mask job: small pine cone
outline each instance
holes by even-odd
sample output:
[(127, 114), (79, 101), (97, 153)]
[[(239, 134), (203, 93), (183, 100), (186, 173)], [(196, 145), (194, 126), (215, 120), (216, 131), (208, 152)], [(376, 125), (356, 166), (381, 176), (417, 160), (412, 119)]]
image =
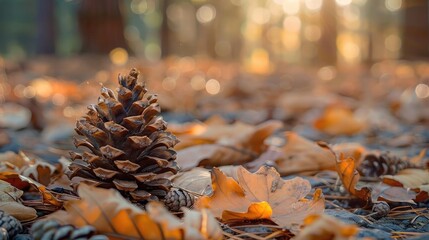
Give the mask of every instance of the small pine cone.
[(22, 232), (23, 230), (22, 226), (19, 220), (18, 220), (14, 217), (2, 211), (0, 211), (0, 228), (4, 228), (7, 232), (8, 237), (12, 239), (13, 238), (18, 234)]
[(103, 235), (95, 235), (96, 231), (94, 227), (90, 226), (86, 226), (79, 228), (69, 225), (62, 225), (54, 220), (49, 220), (45, 221), (39, 221), (34, 224), (31, 229), (31, 233), (32, 237), (36, 240), (75, 240), (79, 239), (100, 240), (107, 240), (108, 238)]
[(189, 207), (193, 206), (194, 202), (194, 196), (193, 196), (188, 192), (181, 189), (178, 189), (174, 188), (169, 191), (164, 200), (165, 205), (172, 211), (180, 211), (181, 207)]
[(382, 201), (375, 203), (373, 206), (372, 211), (375, 215), (377, 217), (383, 217), (388, 215), (391, 209), (388, 203), (384, 201)]
[(401, 170), (408, 168), (413, 167), (411, 163), (399, 157), (394, 155), (389, 152), (384, 152), (380, 154), (374, 153), (367, 154), (364, 158), (361, 164), (359, 165), (358, 170), (361, 176), (370, 177), (379, 177), (383, 175), (394, 175)]

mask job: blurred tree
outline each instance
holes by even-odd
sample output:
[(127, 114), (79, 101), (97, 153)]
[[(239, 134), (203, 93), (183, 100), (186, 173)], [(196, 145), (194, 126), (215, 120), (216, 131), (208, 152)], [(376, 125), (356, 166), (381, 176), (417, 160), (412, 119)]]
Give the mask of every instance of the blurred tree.
[(36, 53), (39, 54), (55, 54), (55, 33), (54, 28), (55, 30), (54, 11), (54, 0), (38, 0), (37, 9), (37, 18)]
[(429, 56), (429, 1), (425, 0), (407, 0), (403, 1), (404, 5), (404, 13), (403, 36), (403, 45), (402, 49), (403, 51), (402, 55), (404, 59), (415, 59), (428, 58)]
[(113, 48), (121, 47), (127, 49), (129, 48), (125, 40), (124, 33), (124, 19), (122, 15), (122, 5), (125, 2), (118, 0), (82, 0), (78, 13), (78, 20), (82, 41), (82, 52), (99, 53), (109, 53)]
[(170, 0), (162, 0), (161, 3), (162, 20), (161, 31), (161, 51), (162, 57), (166, 57), (171, 54), (171, 52), (169, 40), (171, 37), (171, 32), (168, 25), (168, 21), (167, 10), (170, 3)]
[(321, 36), (319, 42), (319, 47), (318, 51), (319, 59), (319, 63), (323, 65), (335, 65), (337, 61), (337, 47), (336, 43), (337, 33), (337, 23), (336, 4), (335, 0), (324, 0), (321, 7), (320, 23), (321, 29)]

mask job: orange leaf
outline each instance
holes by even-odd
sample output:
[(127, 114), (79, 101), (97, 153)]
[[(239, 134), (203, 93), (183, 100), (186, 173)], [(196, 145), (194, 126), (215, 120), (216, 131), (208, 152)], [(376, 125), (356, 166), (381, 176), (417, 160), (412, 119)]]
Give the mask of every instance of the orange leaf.
[(288, 228), (292, 231), (297, 231), (304, 218), (311, 213), (321, 213), (324, 209), (324, 201), (320, 190), (317, 190), (313, 199), (309, 200), (304, 198), (311, 190), (311, 186), (308, 181), (298, 177), (290, 180), (283, 180), (274, 168), (266, 167), (262, 167), (255, 173), (250, 173), (244, 168), (240, 166), (237, 171), (237, 181), (230, 177), (228, 177), (215, 167), (212, 173), (212, 180), (213, 196), (200, 198), (196, 204), (197, 207), (208, 206), (215, 216), (223, 220), (238, 219), (264, 219), (269, 218), (280, 226)]
[(340, 157), (337, 163), (337, 171), (344, 186), (348, 191), (348, 192), (357, 197), (361, 199), (366, 201), (369, 199), (370, 191), (368, 188), (364, 187), (360, 189), (356, 188), (356, 184), (358, 183), (360, 176), (357, 170), (356, 169), (356, 163), (354, 159), (350, 158), (346, 158), (341, 154), (340, 153)]
[(342, 106), (334, 105), (333, 106), (327, 107), (324, 112), (322, 116), (314, 122), (315, 128), (319, 130), (328, 134), (335, 135), (352, 135), (361, 132), (365, 128), (365, 124), (361, 121), (356, 118), (351, 110)]
[(248, 220), (267, 219), (271, 219), (272, 213), (272, 209), (268, 202), (263, 201), (261, 202), (255, 203), (251, 203), (246, 212), (241, 213), (227, 210), (223, 211), (222, 216), (222, 220), (226, 221), (233, 220)]
[[(50, 215), (49, 218), (54, 218), (64, 224), (70, 224), (79, 227), (86, 225), (92, 225), (99, 232), (107, 235), (112, 234), (120, 236), (125, 239), (131, 238), (144, 239), (182, 239), (189, 234), (200, 236), (211, 236), (207, 239), (219, 239), (220, 228), (213, 217), (205, 213), (190, 210), (190, 213), (185, 214), (185, 222), (191, 221), (190, 218), (195, 218), (195, 215), (203, 214), (205, 223), (210, 222), (210, 227), (206, 224), (183, 224), (177, 217), (168, 212), (160, 202), (151, 202), (146, 206), (147, 212), (141, 209), (124, 199), (118, 191), (111, 189), (103, 189), (83, 184), (79, 184), (78, 193), (81, 199), (68, 201), (65, 205), (66, 211), (58, 211)], [(204, 232), (196, 226), (205, 225)], [(204, 237), (196, 239), (205, 239)]]

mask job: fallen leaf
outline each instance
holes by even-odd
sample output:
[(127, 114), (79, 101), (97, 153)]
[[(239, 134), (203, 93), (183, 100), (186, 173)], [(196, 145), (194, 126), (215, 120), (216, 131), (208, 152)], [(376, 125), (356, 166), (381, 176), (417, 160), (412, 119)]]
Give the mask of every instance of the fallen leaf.
[(417, 197), (417, 193), (409, 189), (406, 189), (402, 187), (396, 187), (381, 183), (379, 183), (371, 187), (371, 199), (373, 203), (375, 203), (381, 201), (404, 203), (416, 204), (413, 200)]
[(419, 169), (415, 169), (409, 168), (411, 169), (405, 169), (400, 171), (395, 175), (386, 175), (382, 176), (383, 182), (387, 184), (392, 186), (396, 186), (408, 188), (418, 188), (423, 185), (429, 184), (429, 171), (427, 170)]
[(418, 194), (413, 198), (418, 202), (422, 202), (429, 199), (428, 192), (429, 194), (429, 171), (422, 169), (415, 169), (409, 168), (411, 169), (406, 169), (402, 170), (395, 175), (386, 175), (382, 176), (382, 182), (391, 186), (401, 187), (412, 190)]
[(234, 147), (214, 144), (205, 144), (191, 147), (178, 151), (176, 161), (182, 170), (188, 170), (193, 168), (197, 166), (215, 166), (230, 165), (234, 164), (239, 165), (248, 162), (257, 157), (254, 153), (247, 151), (244, 149), (242, 150)]
[(250, 161), (256, 158), (269, 147), (264, 142), (266, 138), (270, 136), (273, 132), (282, 127), (282, 124), (278, 121), (267, 121), (255, 127), (253, 126), (248, 130), (234, 129), (242, 127), (227, 128), (227, 130), (218, 130), (220, 131), (215, 133), (222, 135), (222, 139), (218, 138), (215, 144), (203, 144), (189, 147), (178, 151), (176, 161), (183, 170), (187, 170), (197, 166), (211, 166), (234, 165), (242, 164)]
[[(64, 224), (70, 224), (79, 227), (86, 225), (92, 225), (99, 233), (108, 235), (112, 234), (126, 238), (151, 239), (183, 239), (187, 236), (199, 236), (194, 239), (219, 239), (219, 226), (214, 226), (216, 221), (212, 216), (203, 211), (199, 212), (192, 211), (185, 215), (185, 224), (165, 209), (161, 203), (157, 202), (151, 202), (146, 205), (147, 212), (135, 206), (122, 197), (118, 191), (111, 189), (106, 189), (98, 188), (81, 183), (78, 189), (78, 194), (82, 199), (68, 201), (65, 205), (66, 211), (58, 211), (50, 215), (48, 218), (55, 219)], [(200, 222), (195, 222), (199, 217), (200, 213), (202, 217)]]
[(314, 127), (319, 130), (325, 133), (332, 135), (353, 135), (362, 131), (365, 127), (365, 123), (357, 118), (351, 110), (343, 106), (333, 105), (326, 108), (321, 117), (317, 119), (314, 123)]
[(29, 221), (37, 218), (37, 214), (35, 209), (28, 207), (24, 206), (20, 201), (21, 196), (22, 196), (24, 192), (12, 186), (10, 183), (0, 180), (0, 210), (5, 212), (16, 218), (21, 221)]
[(266, 167), (262, 167), (255, 173), (251, 173), (242, 167), (238, 167), (237, 174), (238, 181), (226, 176), (223, 172), (216, 168), (213, 169), (212, 176), (212, 183), (213, 193), (210, 197), (206, 196), (199, 199), (196, 204), (197, 207), (204, 207), (209, 206), (215, 217), (225, 220), (246, 220), (267, 219), (271, 220), (280, 226), (287, 228), (294, 232), (296, 232), (304, 219), (308, 214), (324, 212), (324, 201), (320, 190), (316, 190), (313, 199), (309, 200), (304, 198), (311, 190), (311, 186), (308, 181), (298, 177), (290, 180), (283, 180), (274, 168)]
[(46, 162), (39, 161), (35, 161), (35, 162), (27, 166), (24, 166), (20, 171), (20, 173), (24, 176), (31, 178), (45, 186), (49, 185), (52, 180), (53, 176), (56, 175), (56, 167)]
[(0, 180), (6, 181), (7, 182), (20, 189), (23, 189), (29, 186), (31, 186), (35, 188), (41, 194), (42, 198), (42, 202), (45, 203), (58, 207), (61, 207), (63, 203), (58, 199), (43, 185), (29, 178), (19, 174), (15, 172), (0, 172)]
[(282, 176), (300, 173), (313, 173), (322, 170), (335, 170), (335, 157), (331, 150), (320, 146), (316, 143), (306, 139), (293, 132), (285, 132), (286, 144), (281, 149), (284, 155), (275, 160), (276, 168)]
[(293, 239), (298, 240), (317, 240), (321, 239), (328, 240), (352, 240), (359, 230), (357, 226), (349, 224), (343, 223), (337, 219), (328, 215), (309, 215), (304, 221), (304, 227), (300, 233)]
[(370, 191), (367, 187), (359, 188), (356, 186), (360, 178), (360, 176), (356, 168), (356, 160), (350, 157), (346, 158), (341, 153), (339, 158), (336, 162), (337, 171), (340, 178), (344, 186), (348, 192), (357, 197), (367, 202), (370, 196)]

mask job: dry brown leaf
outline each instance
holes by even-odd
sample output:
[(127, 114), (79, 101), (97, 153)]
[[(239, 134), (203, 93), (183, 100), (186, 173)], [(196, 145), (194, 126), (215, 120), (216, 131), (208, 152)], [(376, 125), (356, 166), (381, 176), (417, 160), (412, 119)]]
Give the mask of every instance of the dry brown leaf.
[(48, 163), (39, 161), (34, 161), (34, 163), (28, 165), (19, 170), (22, 175), (30, 178), (33, 179), (39, 183), (46, 186), (50, 184), (54, 175), (56, 175), (56, 167)]
[(351, 110), (345, 107), (337, 105), (333, 105), (326, 108), (322, 116), (315, 121), (314, 124), (315, 128), (325, 133), (332, 135), (352, 135), (361, 132), (365, 127), (365, 123), (357, 118)]
[[(80, 227), (86, 225), (92, 225), (99, 232), (107, 235), (112, 234), (127, 238), (150, 239), (183, 239), (186, 234), (194, 235), (199, 233), (202, 237), (197, 239), (219, 239), (217, 233), (221, 227), (213, 226), (215, 220), (209, 215), (201, 213), (204, 217), (199, 223), (189, 224), (184, 224), (176, 217), (167, 211), (160, 202), (152, 202), (147, 205), (147, 212), (146, 212), (132, 204), (122, 197), (118, 191), (111, 189), (106, 189), (98, 188), (83, 184), (79, 185), (78, 193), (81, 198), (80, 200), (71, 200), (65, 204), (66, 211), (58, 211), (48, 216), (65, 224), (70, 224)], [(188, 214), (188, 218), (195, 219), (195, 213)], [(206, 235), (214, 238), (204, 238)], [(185, 219), (185, 222), (194, 221)], [(201, 228), (196, 227), (201, 225)]]
[(337, 219), (328, 215), (309, 215), (304, 221), (304, 227), (302, 231), (293, 239), (298, 240), (317, 240), (321, 239), (328, 240), (350, 240), (354, 239), (359, 230), (357, 226), (343, 223)]
[(321, 146), (316, 143), (306, 139), (293, 132), (285, 132), (286, 144), (281, 149), (283, 156), (275, 160), (277, 169), (282, 176), (299, 173), (312, 173), (323, 170), (335, 170), (335, 157), (331, 150)]
[(48, 204), (58, 207), (61, 207), (63, 203), (59, 200), (43, 185), (29, 178), (19, 174), (15, 172), (0, 172), (0, 180), (6, 181), (7, 182), (20, 189), (23, 189), (29, 186), (35, 187), (33, 188), (37, 190), (38, 190), (42, 197), (42, 202)]
[[(273, 132), (282, 127), (282, 123), (278, 121), (268, 121), (256, 126), (250, 126), (249, 129), (244, 130), (244, 127), (236, 127), (242, 125), (240, 122), (230, 126), (224, 126), (224, 130), (214, 129), (211, 131), (215, 132), (208, 135), (215, 135), (212, 140), (216, 139), (217, 144), (205, 144), (189, 147), (178, 151), (176, 161), (183, 170), (187, 170), (197, 166), (210, 166), (239, 165), (251, 161), (268, 148), (268, 146), (264, 143), (266, 138), (273, 134)], [(204, 136), (203, 134), (198, 137)]]
[(180, 150), (177, 153), (177, 157), (176, 161), (182, 170), (188, 170), (193, 168), (197, 166), (216, 166), (237, 164), (242, 164), (250, 161), (256, 157), (256, 155), (250, 152), (245, 150), (241, 150), (233, 147), (221, 145), (213, 144), (202, 144), (204, 145), (199, 145)]
[(19, 190), (11, 185), (10, 183), (0, 180), (0, 210), (5, 212), (16, 218), (21, 221), (28, 221), (37, 218), (37, 214), (35, 209), (28, 207), (24, 206), (20, 201), (20, 197), (23, 195), (23, 191)]
[(429, 184), (429, 172), (428, 170), (418, 169), (404, 169), (399, 172), (395, 175), (386, 175), (382, 176), (383, 182), (387, 184), (392, 186), (396, 186), (415, 189), (413, 188), (418, 188), (423, 185)]
[(274, 168), (266, 167), (262, 167), (255, 173), (251, 173), (242, 167), (238, 167), (237, 174), (238, 181), (226, 176), (223, 172), (216, 168), (213, 169), (212, 176), (212, 181), (213, 195), (209, 197), (206, 196), (199, 199), (196, 205), (200, 207), (208, 206), (216, 217), (226, 220), (242, 220), (269, 219), (281, 226), (296, 232), (304, 219), (308, 214), (321, 213), (324, 209), (324, 201), (320, 190), (317, 189), (312, 200), (303, 199), (311, 190), (311, 186), (308, 181), (298, 177), (290, 180), (283, 180)]
[(387, 184), (391, 186), (401, 187), (405, 188), (410, 189), (417, 193), (417, 195), (414, 199), (418, 202), (425, 201), (429, 199), (428, 192), (429, 194), (429, 171), (421, 169), (404, 169), (399, 172), (395, 175), (386, 175), (382, 176), (383, 183)]
[(356, 186), (359, 180), (360, 176), (356, 168), (356, 161), (351, 157), (345, 158), (341, 153), (339, 158), (336, 162), (337, 171), (340, 178), (344, 186), (348, 192), (357, 197), (363, 200), (368, 201), (370, 195), (370, 191), (367, 187), (359, 188)]
[(400, 187), (396, 187), (380, 183), (373, 186), (371, 186), (371, 199), (373, 203), (375, 203), (381, 201), (393, 202), (408, 203), (415, 204), (414, 199), (416, 199), (417, 195), (414, 191)]

